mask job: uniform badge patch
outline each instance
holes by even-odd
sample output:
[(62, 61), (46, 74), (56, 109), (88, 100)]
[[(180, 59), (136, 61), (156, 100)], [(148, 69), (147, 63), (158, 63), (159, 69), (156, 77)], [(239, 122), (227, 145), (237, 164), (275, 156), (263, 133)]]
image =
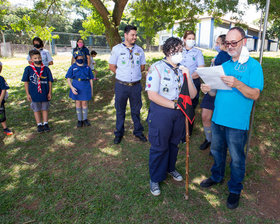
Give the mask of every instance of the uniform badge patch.
[(148, 84), (147, 87), (150, 88), (151, 88), (151, 84)]
[(149, 81), (152, 81), (152, 77), (150, 75), (148, 78)]
[(125, 64), (127, 62), (123, 61), (122, 60), (122, 64)]
[(169, 88), (165, 87), (163, 88), (163, 92), (167, 93), (168, 91), (169, 93)]

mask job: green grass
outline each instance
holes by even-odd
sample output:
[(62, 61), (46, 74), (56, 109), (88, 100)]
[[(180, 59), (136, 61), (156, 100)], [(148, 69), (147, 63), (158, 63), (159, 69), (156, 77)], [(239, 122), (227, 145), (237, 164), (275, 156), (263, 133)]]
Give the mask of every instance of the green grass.
[[(23, 85), (20, 81), (25, 65), (14, 63), (11, 58), (3, 60), (4, 64), (3, 75), (11, 87), (9, 100), (6, 105), (9, 126), (16, 134), (10, 137), (0, 136), (0, 183), (0, 223), (23, 223), (27, 222), (40, 223), (277, 223), (276, 219), (262, 216), (261, 211), (256, 205), (256, 196), (247, 188), (253, 182), (263, 180), (257, 175), (264, 162), (264, 158), (268, 155), (274, 159), (279, 160), (280, 131), (279, 124), (279, 100), (280, 90), (279, 73), (280, 67), (279, 58), (264, 58), (263, 66), (265, 77), (265, 87), (261, 97), (256, 106), (255, 120), (249, 161), (247, 167), (247, 175), (244, 183), (245, 191), (242, 196), (240, 207), (234, 211), (228, 210), (225, 205), (228, 192), (226, 184), (207, 190), (199, 188), (199, 182), (209, 175), (213, 159), (208, 155), (208, 151), (202, 152), (198, 150), (198, 146), (204, 139), (200, 116), (200, 107), (197, 111), (196, 124), (190, 144), (191, 151), (190, 160), (190, 200), (183, 200), (184, 183), (176, 183), (170, 177), (161, 184), (162, 194), (156, 198), (149, 193), (149, 175), (148, 171), (149, 143), (142, 144), (133, 137), (132, 130), (133, 124), (130, 118), (130, 111), (127, 107), (126, 130), (124, 139), (120, 145), (112, 145), (115, 123), (114, 94), (113, 76), (108, 70), (107, 61), (97, 59), (98, 81), (94, 83), (94, 100), (89, 103), (89, 116), (92, 126), (88, 128), (75, 129), (76, 118), (73, 100), (68, 97), (69, 91), (64, 77), (69, 65), (70, 59), (61, 57), (55, 57), (55, 64), (51, 69), (56, 80), (53, 87), (53, 97), (49, 114), (51, 133), (37, 134), (35, 121), (26, 99)], [(180, 173), (185, 173), (185, 152), (184, 145), (180, 145), (177, 167)], [(141, 113), (146, 135), (148, 130), (145, 120), (147, 116), (149, 103), (146, 93), (143, 91), (143, 107)], [(205, 57), (207, 64), (211, 63), (209, 55)], [(225, 173), (229, 178), (229, 167)]]

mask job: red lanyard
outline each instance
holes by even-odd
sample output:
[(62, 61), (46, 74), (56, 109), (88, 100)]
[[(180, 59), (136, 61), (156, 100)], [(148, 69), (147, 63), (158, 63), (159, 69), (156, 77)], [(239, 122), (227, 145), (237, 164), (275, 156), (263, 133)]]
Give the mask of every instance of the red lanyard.
[(33, 63), (30, 65), (33, 70), (37, 76), (38, 86), (38, 92), (41, 93), (42, 93), (41, 84), (41, 80), (40, 79), (43, 72), (45, 66), (42, 64), (41, 67), (40, 73), (39, 75), (34, 65), (34, 63)]

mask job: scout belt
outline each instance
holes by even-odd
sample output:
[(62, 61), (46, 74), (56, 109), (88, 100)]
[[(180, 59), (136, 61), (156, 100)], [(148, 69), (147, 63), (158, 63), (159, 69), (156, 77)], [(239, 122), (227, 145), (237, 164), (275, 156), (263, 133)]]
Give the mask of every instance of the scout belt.
[(133, 86), (141, 82), (139, 81), (141, 80), (134, 82), (124, 82), (117, 79), (116, 78), (116, 82), (117, 82), (124, 85), (129, 86)]

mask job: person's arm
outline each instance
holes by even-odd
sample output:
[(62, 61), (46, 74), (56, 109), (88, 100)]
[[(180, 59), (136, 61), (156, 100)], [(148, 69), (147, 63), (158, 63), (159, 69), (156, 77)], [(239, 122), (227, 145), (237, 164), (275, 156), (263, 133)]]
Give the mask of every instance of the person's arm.
[(51, 61), (47, 64), (49, 65), (53, 65), (53, 61)]
[[(196, 79), (200, 77), (199, 76), (197, 72), (193, 72), (191, 76), (192, 76), (192, 79)], [(201, 66), (197, 66), (199, 67), (197, 68), (204, 67), (204, 65), (199, 65)]]
[(48, 100), (50, 101), (52, 97), (52, 83), (53, 82), (49, 81), (49, 87)]
[(194, 84), (190, 75), (189, 69), (183, 66), (180, 66), (181, 71), (182, 69), (183, 74), (186, 74), (187, 75), (188, 83), (188, 88), (191, 100), (192, 99), (196, 96), (197, 93), (197, 90)]
[(29, 82), (24, 82), (24, 85), (27, 97), (27, 100), (31, 102), (32, 100), (32, 99), (29, 93)]
[(93, 96), (93, 79), (90, 79), (91, 93), (92, 98)]
[(70, 88), (74, 95), (78, 95), (77, 89), (74, 87), (73, 86), (70, 78), (67, 78), (67, 82), (70, 87)]
[(90, 56), (88, 55), (86, 55), (87, 59), (88, 66), (90, 67)]
[[(148, 90), (147, 92), (148, 94), (148, 98), (155, 103), (159, 105), (167, 108), (174, 109), (174, 102), (160, 95), (156, 92)], [(179, 108), (180, 107), (176, 108), (179, 109)]]
[(145, 64), (141, 65), (141, 71), (142, 73), (145, 69)]
[(250, 99), (257, 100), (259, 98), (260, 94), (260, 90), (256, 88), (252, 88), (248, 86), (234, 77), (235, 76), (221, 76), (221, 78), (225, 84), (229, 86), (230, 87), (238, 89), (245, 97)]
[(116, 73), (117, 66), (114, 64), (109, 64), (109, 69), (114, 73)]
[(6, 89), (2, 89), (0, 97), (0, 107), (1, 105), (6, 93)]

